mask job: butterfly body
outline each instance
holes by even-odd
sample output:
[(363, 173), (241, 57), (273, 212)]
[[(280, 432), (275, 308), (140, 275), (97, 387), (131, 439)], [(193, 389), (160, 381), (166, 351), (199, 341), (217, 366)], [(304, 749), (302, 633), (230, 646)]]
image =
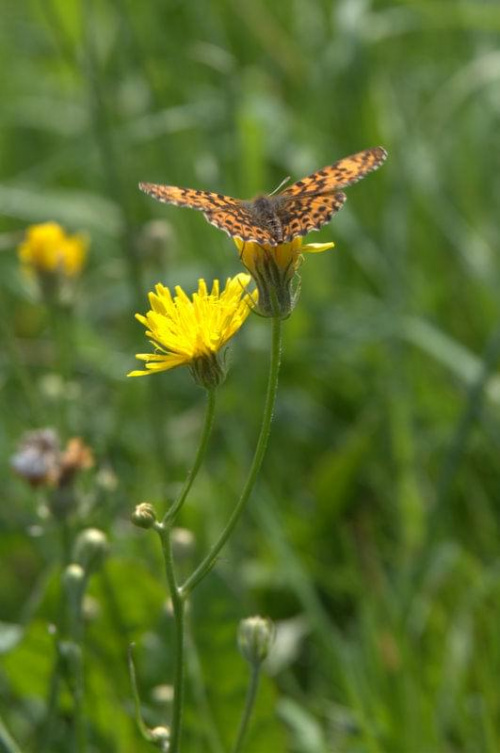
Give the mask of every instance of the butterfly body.
[(252, 218), (256, 226), (261, 227), (263, 231), (268, 232), (277, 244), (282, 243), (284, 235), (284, 228), (282, 218), (282, 208), (286, 202), (278, 196), (269, 196), (261, 195), (250, 201), (241, 202)]
[(305, 235), (312, 230), (318, 230), (340, 210), (346, 199), (343, 189), (359, 180), (385, 162), (387, 154), (383, 148), (375, 147), (345, 158), (296, 182), (277, 195), (261, 195), (251, 200), (243, 200), (207, 191), (146, 183), (139, 183), (141, 190), (162, 202), (188, 207), (202, 211), (208, 221), (231, 236), (240, 238), (244, 241), (273, 246), (292, 241), (295, 237)]

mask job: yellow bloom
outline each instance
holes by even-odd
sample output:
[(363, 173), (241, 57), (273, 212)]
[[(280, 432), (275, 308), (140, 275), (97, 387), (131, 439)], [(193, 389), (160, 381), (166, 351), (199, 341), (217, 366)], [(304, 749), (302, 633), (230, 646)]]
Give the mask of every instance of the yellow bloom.
[(33, 226), (28, 229), (25, 240), (18, 248), (18, 254), (21, 261), (28, 269), (32, 269), (41, 274), (59, 274), (66, 277), (75, 277), (80, 273), (86, 260), (88, 249), (88, 240), (82, 235), (68, 236), (62, 227), (53, 221)]
[(216, 387), (224, 378), (224, 371), (217, 354), (240, 328), (257, 301), (257, 290), (250, 294), (247, 290), (251, 276), (240, 272), (236, 277), (228, 279), (224, 290), (220, 292), (218, 279), (214, 282), (210, 293), (203, 278), (199, 280), (198, 289), (190, 299), (178, 285), (175, 289), (175, 296), (162, 284), (155, 285), (155, 291), (149, 294), (151, 309), (145, 316), (136, 313), (136, 317), (146, 328), (146, 335), (157, 351), (152, 354), (137, 354), (137, 358), (145, 362), (146, 370), (132, 371), (128, 376), (147, 375), (185, 365), (189, 366), (196, 380), (207, 388)]
[(238, 238), (234, 238), (242, 262), (256, 282), (259, 296), (258, 312), (264, 316), (278, 316), (285, 318), (290, 315), (295, 305), (297, 296), (292, 287), (293, 278), (302, 260), (302, 253), (318, 253), (334, 247), (333, 242), (304, 244), (302, 237), (296, 237), (290, 242), (280, 244), (276, 246), (260, 245), (254, 242), (245, 242)]

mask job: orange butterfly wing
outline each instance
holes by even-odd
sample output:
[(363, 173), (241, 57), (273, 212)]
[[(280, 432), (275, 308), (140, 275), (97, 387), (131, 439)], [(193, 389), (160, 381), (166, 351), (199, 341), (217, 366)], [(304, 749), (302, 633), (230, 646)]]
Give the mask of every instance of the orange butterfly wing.
[(342, 207), (346, 199), (345, 193), (339, 192), (334, 194), (312, 195), (305, 196), (295, 201), (287, 201), (279, 211), (279, 215), (283, 228), (283, 242), (291, 242), (296, 236), (303, 236), (313, 230), (318, 230), (330, 220)]
[(256, 218), (249, 212), (241, 201), (232, 197), (208, 191), (146, 183), (139, 183), (140, 189), (157, 200), (161, 202), (194, 209), (201, 211), (209, 222), (232, 237), (238, 237), (245, 241), (253, 241), (259, 243), (266, 243), (273, 242), (272, 236), (266, 228), (256, 223)]
[(329, 194), (340, 191), (358, 181), (377, 168), (386, 160), (387, 152), (381, 147), (364, 150), (348, 157), (342, 159), (296, 182), (282, 192), (279, 196), (283, 197), (298, 198), (305, 195)]
[(240, 212), (232, 212), (224, 208), (203, 213), (207, 220), (216, 227), (224, 231), (231, 237), (236, 237), (246, 242), (254, 242), (261, 245), (265, 244), (276, 245), (276, 241), (271, 234), (268, 228), (261, 224), (242, 206)]
[(233, 210), (241, 206), (241, 202), (234, 198), (213, 192), (167, 185), (162, 185), (147, 183), (139, 183), (139, 188), (145, 193), (151, 196), (161, 202), (194, 209), (205, 212), (225, 208), (230, 208)]

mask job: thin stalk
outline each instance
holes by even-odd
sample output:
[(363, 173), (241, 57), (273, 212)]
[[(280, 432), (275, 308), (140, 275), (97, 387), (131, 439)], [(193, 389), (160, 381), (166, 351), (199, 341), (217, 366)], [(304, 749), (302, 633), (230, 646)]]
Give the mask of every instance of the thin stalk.
[[(185, 629), (184, 598), (177, 584), (172, 548), (171, 533), (174, 522), (186, 499), (197, 475), (206, 452), (215, 414), (215, 389), (207, 390), (207, 403), (204, 422), (195, 458), (179, 495), (164, 517), (162, 522), (157, 522), (154, 527), (160, 538), (164, 560), (166, 578), (171, 599), (174, 618), (175, 643), (174, 648), (174, 674), (173, 681), (174, 695), (170, 728), (169, 753), (176, 753), (179, 749), (184, 696), (184, 659), (186, 638)], [(140, 723), (139, 725), (143, 734), (150, 735), (143, 723), (140, 715), (139, 700), (135, 678), (135, 670), (129, 653), (129, 664), (136, 706), (136, 715)]]
[(134, 701), (136, 722), (141, 733), (145, 740), (151, 740), (151, 735), (142, 718), (141, 705), (133, 656), (133, 651), (136, 644), (132, 643), (129, 644), (127, 653), (129, 674)]
[(184, 503), (187, 497), (201, 465), (207, 449), (208, 443), (212, 428), (215, 411), (216, 397), (216, 392), (214, 388), (207, 391), (207, 404), (203, 428), (193, 464), (187, 476), (179, 496), (165, 515), (161, 523), (167, 527), (171, 527)]
[(166, 576), (171, 598), (175, 625), (174, 658), (174, 675), (173, 682), (174, 694), (170, 730), (169, 753), (178, 753), (179, 748), (184, 696), (184, 659), (185, 637), (184, 604), (184, 600), (177, 585), (171, 543), (171, 529), (157, 522), (155, 528), (160, 537), (164, 559)]
[(257, 695), (260, 676), (260, 664), (252, 664), (252, 670), (244, 708), (236, 741), (232, 749), (232, 753), (241, 753), (244, 740), (245, 739)]
[(282, 330), (282, 319), (274, 316), (270, 367), (267, 390), (261, 428), (251, 467), (245, 484), (237, 504), (232, 513), (226, 526), (208, 554), (193, 573), (186, 581), (180, 589), (181, 595), (187, 596), (211, 569), (214, 565), (218, 555), (233, 531), (240, 517), (254, 487), (264, 456), (267, 447), (277, 391), (278, 379), (281, 354)]
[(73, 674), (72, 691), (74, 706), (74, 736), (77, 753), (84, 753), (87, 749), (87, 739), (85, 709), (85, 698), (84, 681), (83, 658), (82, 647), (80, 643), (75, 643), (75, 655), (72, 670)]

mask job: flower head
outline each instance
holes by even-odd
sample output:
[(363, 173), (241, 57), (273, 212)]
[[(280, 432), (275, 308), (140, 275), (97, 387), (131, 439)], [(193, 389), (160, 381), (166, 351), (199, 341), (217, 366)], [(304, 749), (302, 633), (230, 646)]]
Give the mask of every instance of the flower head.
[(87, 574), (98, 569), (109, 552), (109, 545), (108, 540), (104, 532), (96, 528), (86, 528), (79, 533), (76, 539), (73, 547), (72, 556), (73, 563), (81, 566)]
[(180, 286), (176, 286), (174, 295), (160, 283), (149, 295), (151, 310), (145, 315), (136, 314), (136, 318), (147, 328), (146, 335), (157, 351), (152, 354), (137, 354), (137, 358), (145, 362), (146, 370), (132, 371), (128, 376), (147, 375), (185, 365), (190, 368), (197, 382), (208, 388), (217, 386), (224, 378), (224, 371), (217, 354), (241, 327), (257, 300), (257, 290), (250, 294), (247, 289), (251, 279), (250, 275), (240, 273), (236, 277), (228, 279), (224, 290), (220, 292), (219, 280), (215, 280), (210, 293), (204, 280), (200, 278), (197, 292), (190, 299)]
[(59, 438), (56, 432), (50, 428), (29, 431), (24, 434), (17, 450), (10, 460), (11, 467), (16, 474), (24, 479), (33, 487), (54, 485), (59, 477), (61, 452)]
[(56, 431), (50, 428), (45, 428), (27, 432), (23, 436), (17, 450), (10, 460), (11, 467), (16, 474), (25, 479), (32, 487), (43, 486), (60, 488), (70, 486), (79, 472), (93, 466), (93, 455), (91, 449), (78, 437), (74, 437), (69, 440), (64, 450), (62, 450), (60, 440)]
[(274, 641), (276, 630), (274, 623), (268, 618), (264, 618), (260, 616), (255, 616), (241, 620), (238, 630), (238, 645), (241, 653), (248, 662), (253, 665), (260, 665), (267, 657)]
[(94, 463), (94, 457), (91, 449), (83, 441), (80, 437), (69, 438), (66, 448), (62, 454), (60, 460), (60, 469), (58, 482), (59, 486), (62, 486), (71, 484), (76, 473), (93, 467)]
[(257, 286), (259, 296), (258, 313), (267, 317), (277, 316), (284, 318), (290, 315), (296, 303), (297, 295), (292, 285), (295, 274), (302, 260), (303, 252), (316, 253), (321, 252), (334, 247), (333, 243), (321, 243), (303, 244), (303, 240), (300, 236), (295, 238), (290, 242), (280, 244), (276, 246), (260, 245), (254, 242), (245, 242), (239, 238), (234, 238), (242, 262), (255, 281)]
[(42, 275), (59, 275), (70, 278), (78, 276), (82, 269), (86, 259), (88, 250), (88, 240), (82, 235), (69, 236), (57, 222), (49, 222), (35, 225), (28, 228), (25, 239), (18, 248), (18, 256), (25, 267)]
[(147, 502), (143, 502), (136, 506), (132, 515), (131, 518), (133, 524), (141, 528), (148, 529), (154, 527), (157, 519), (155, 510), (152, 504)]

